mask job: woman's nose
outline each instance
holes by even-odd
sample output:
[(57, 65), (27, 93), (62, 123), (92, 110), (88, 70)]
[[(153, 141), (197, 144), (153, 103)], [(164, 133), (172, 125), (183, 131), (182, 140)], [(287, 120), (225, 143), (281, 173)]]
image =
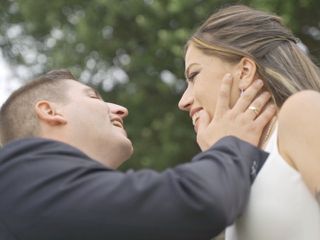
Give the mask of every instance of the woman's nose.
[(188, 90), (188, 88), (183, 94), (178, 104), (179, 109), (183, 111), (189, 111), (193, 102), (193, 99), (191, 95)]

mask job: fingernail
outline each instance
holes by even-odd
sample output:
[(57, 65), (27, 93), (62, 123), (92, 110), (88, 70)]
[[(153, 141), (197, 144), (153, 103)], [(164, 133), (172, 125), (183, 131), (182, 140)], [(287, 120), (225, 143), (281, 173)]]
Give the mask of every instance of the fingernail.
[(266, 98), (271, 96), (271, 94), (270, 93), (266, 91), (266, 92), (263, 93), (263, 94)]
[(271, 111), (275, 111), (277, 109), (276, 105), (272, 104), (269, 106), (269, 108)]
[(259, 79), (257, 81), (256, 79), (255, 85), (258, 86), (262, 86), (263, 85), (263, 81)]
[(232, 75), (229, 73), (228, 72), (225, 76), (226, 80), (231, 80), (232, 79)]

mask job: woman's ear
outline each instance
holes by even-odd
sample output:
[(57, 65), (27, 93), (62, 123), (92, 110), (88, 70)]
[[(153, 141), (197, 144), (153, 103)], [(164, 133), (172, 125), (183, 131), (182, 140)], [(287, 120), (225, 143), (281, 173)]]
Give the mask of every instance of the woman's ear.
[(62, 125), (67, 123), (67, 121), (64, 117), (64, 116), (60, 114), (57, 110), (57, 106), (55, 103), (45, 100), (41, 100), (37, 102), (35, 106), (35, 111), (37, 116), (39, 120), (53, 126), (56, 125)]
[(253, 82), (255, 80), (256, 72), (256, 66), (255, 62), (251, 59), (247, 57), (243, 57), (238, 64), (239, 70), (239, 89), (244, 90), (250, 86)]

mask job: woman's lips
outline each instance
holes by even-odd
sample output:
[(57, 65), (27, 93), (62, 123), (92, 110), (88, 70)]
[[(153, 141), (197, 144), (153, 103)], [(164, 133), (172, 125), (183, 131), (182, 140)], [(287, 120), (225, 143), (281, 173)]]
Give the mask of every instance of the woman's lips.
[(200, 111), (202, 110), (200, 110), (196, 112), (192, 115), (192, 121), (194, 128), (194, 129), (197, 134), (199, 122), (198, 120), (200, 119)]
[(192, 122), (195, 127), (196, 123), (200, 116), (199, 114), (199, 110), (198, 112), (195, 112), (192, 116)]

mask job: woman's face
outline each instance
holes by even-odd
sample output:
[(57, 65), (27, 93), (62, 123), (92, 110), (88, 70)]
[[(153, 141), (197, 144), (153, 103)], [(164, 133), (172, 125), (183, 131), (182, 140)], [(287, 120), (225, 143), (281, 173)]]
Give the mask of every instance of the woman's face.
[(188, 86), (180, 100), (178, 105), (181, 110), (188, 111), (195, 127), (198, 116), (197, 112), (203, 109), (208, 113), (211, 119), (214, 117), (218, 93), (220, 88), (221, 81), (226, 73), (230, 73), (234, 77), (231, 93), (231, 105), (233, 106), (240, 93), (238, 85), (238, 81), (236, 76), (238, 71), (237, 64), (232, 64), (226, 61), (221, 58), (205, 54), (191, 43), (187, 50), (185, 58), (185, 73)]

